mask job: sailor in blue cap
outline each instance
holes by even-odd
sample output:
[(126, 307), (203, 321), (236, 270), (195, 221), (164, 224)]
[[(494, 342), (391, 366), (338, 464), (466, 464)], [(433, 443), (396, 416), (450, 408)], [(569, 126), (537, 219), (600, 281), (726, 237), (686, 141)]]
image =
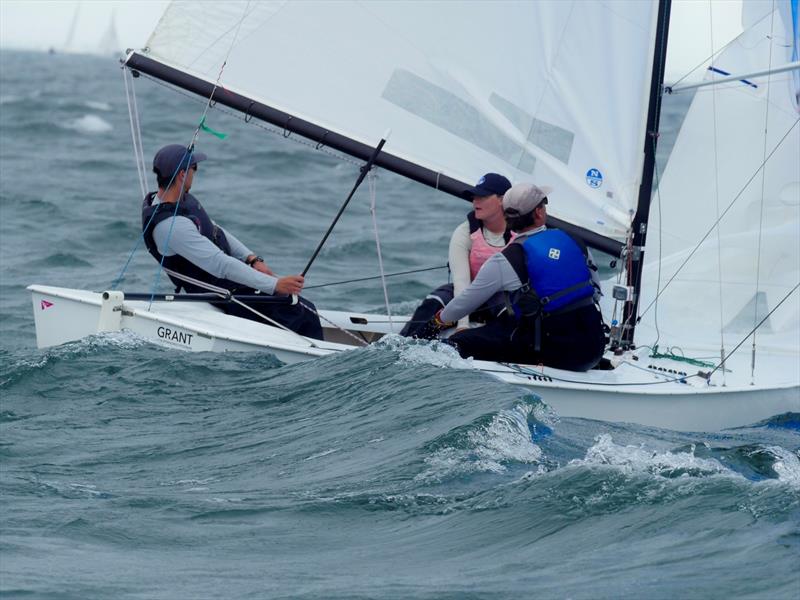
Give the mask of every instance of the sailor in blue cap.
[[(153, 159), (153, 171), (157, 177), (158, 191), (150, 193), (145, 197), (142, 208), (142, 224), (145, 244), (152, 256), (164, 266), (178, 291), (182, 289), (190, 293), (206, 292), (208, 285), (245, 295), (260, 294), (287, 296), (300, 293), (304, 284), (303, 275), (276, 276), (260, 256), (253, 252), (234, 236), (211, 219), (197, 199), (190, 192), (199, 162), (206, 160), (206, 155), (178, 144), (161, 147)], [(314, 305), (301, 297), (298, 304), (248, 301), (248, 305), (277, 322), (307, 337), (322, 339), (322, 330)], [(220, 305), (226, 313), (263, 322), (262, 318), (236, 303), (229, 302)]]
[[(485, 262), (494, 254), (503, 250), (513, 238), (514, 234), (507, 229), (502, 206), (502, 197), (512, 185), (507, 178), (497, 173), (485, 173), (474, 186), (464, 191), (462, 197), (472, 201), (473, 210), (467, 214), (467, 219), (455, 229), (450, 239), (448, 262), (453, 282), (445, 284), (432, 291), (418, 307), (402, 331), (402, 335), (432, 340), (439, 333), (428, 326), (429, 319), (469, 285)], [(485, 306), (471, 314), (463, 316), (457, 325), (462, 328), (468, 327), (470, 319), (484, 321), (491, 319), (497, 311), (496, 307)]]

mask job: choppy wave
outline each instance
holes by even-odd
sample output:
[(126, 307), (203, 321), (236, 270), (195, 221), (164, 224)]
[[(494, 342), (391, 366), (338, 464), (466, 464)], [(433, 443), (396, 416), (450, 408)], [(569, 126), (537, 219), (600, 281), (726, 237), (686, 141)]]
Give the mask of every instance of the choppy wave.
[(93, 135), (109, 132), (113, 130), (113, 126), (103, 118), (93, 114), (87, 114), (79, 118), (70, 120), (60, 125), (64, 128), (77, 131), (81, 133)]
[(528, 421), (534, 410), (530, 404), (517, 404), (514, 408), (480, 418), (474, 422), (462, 428), (452, 431), (428, 444), (428, 454), (425, 458), (426, 469), (414, 478), (419, 482), (441, 481), (449, 478), (483, 472), (502, 473), (507, 470), (506, 464), (535, 464), (542, 458), (542, 451), (531, 439), (531, 428), (536, 426)]
[(17, 104), (41, 98), (42, 94), (41, 90), (32, 90), (24, 94), (6, 94), (0, 95), (0, 106)]
[[(41, 282), (100, 290), (114, 278), (140, 237), (139, 198), (127, 126), (119, 128), (114, 110), (126, 102), (116, 63), (88, 57), (13, 54), (0, 52), (0, 124), (10, 176), (3, 179), (0, 381), (0, 478), (2, 575), (0, 594), (10, 597), (461, 598), (797, 598), (800, 543), (800, 415), (789, 414), (721, 433), (687, 433), (561, 417), (541, 398), (477, 372), (449, 346), (390, 337), (369, 348), (286, 366), (269, 353), (187, 354), (162, 348), (129, 333), (105, 333), (42, 351), (36, 350), (28, 286), (33, 272)], [(197, 142), (211, 157), (195, 181), (199, 196), (211, 213), (282, 273), (299, 272), (357, 173), (357, 168), (269, 134), (216, 111), (213, 125), (231, 134), (225, 142), (203, 135)], [(384, 173), (378, 183), (381, 225), (387, 273), (443, 263), (451, 229), (463, 220), (466, 206)], [(312, 273), (316, 284), (376, 273), (372, 233), (350, 219), (367, 213), (368, 197), (356, 195)], [(143, 114), (146, 154), (162, 143), (190, 138), (203, 107), (139, 77), (136, 83)], [(308, 298), (331, 305), (382, 311), (383, 291), (372, 284), (311, 289)], [(390, 301), (405, 314), (446, 275), (442, 269), (389, 281)], [(122, 285), (149, 287), (155, 264), (140, 246)], [(53, 123), (62, 123), (54, 144)]]
[(104, 111), (111, 111), (111, 105), (106, 102), (89, 100), (85, 102), (85, 106), (92, 109)]

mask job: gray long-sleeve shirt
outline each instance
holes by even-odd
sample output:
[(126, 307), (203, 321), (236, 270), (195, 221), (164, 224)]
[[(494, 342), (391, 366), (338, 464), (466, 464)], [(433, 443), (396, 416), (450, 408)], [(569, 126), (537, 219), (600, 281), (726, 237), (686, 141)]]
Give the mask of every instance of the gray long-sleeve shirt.
[[(514, 291), (520, 288), (522, 284), (513, 267), (502, 253), (497, 253), (488, 259), (481, 268), (473, 281), (460, 295), (456, 297), (441, 311), (440, 318), (446, 322), (455, 322), (463, 317), (472, 313), (494, 296), (506, 292)], [(530, 236), (545, 230), (545, 225), (529, 231), (519, 234), (514, 242), (521, 242)], [(600, 294), (599, 280), (594, 270), (590, 269), (592, 281), (596, 288), (596, 295)], [(587, 258), (587, 264), (593, 265), (591, 254)]]
[(226, 230), (222, 229), (230, 245), (231, 255), (227, 255), (207, 238), (200, 233), (194, 223), (186, 217), (176, 216), (161, 221), (153, 228), (153, 238), (160, 253), (165, 256), (179, 255), (213, 276), (230, 280), (245, 286), (252, 287), (268, 294), (274, 294), (277, 278), (259, 272), (243, 263), (253, 253), (240, 241)]

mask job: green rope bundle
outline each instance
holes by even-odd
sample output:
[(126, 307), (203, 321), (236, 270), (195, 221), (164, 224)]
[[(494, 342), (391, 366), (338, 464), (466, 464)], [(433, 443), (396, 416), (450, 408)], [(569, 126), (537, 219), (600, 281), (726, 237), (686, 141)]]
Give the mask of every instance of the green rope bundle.
[(695, 358), (687, 357), (682, 354), (676, 354), (672, 352), (672, 348), (668, 349), (666, 353), (658, 353), (658, 345), (655, 345), (652, 349), (652, 353), (648, 356), (651, 358), (665, 358), (679, 362), (683, 362), (701, 367), (712, 368), (716, 366), (715, 364)]

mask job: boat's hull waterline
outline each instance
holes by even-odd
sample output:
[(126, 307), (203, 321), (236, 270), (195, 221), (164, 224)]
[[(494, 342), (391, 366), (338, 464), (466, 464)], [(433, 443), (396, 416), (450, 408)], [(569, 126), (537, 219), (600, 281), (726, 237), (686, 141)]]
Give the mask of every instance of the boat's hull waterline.
[[(762, 356), (755, 381), (750, 380), (749, 360), (744, 357), (730, 363), (723, 383), (721, 372), (715, 373), (710, 382), (697, 375), (699, 368), (672, 360), (647, 358), (647, 352), (638, 351), (611, 357), (614, 369), (575, 373), (539, 366), (507, 365), (484, 361), (471, 361), (474, 368), (505, 382), (529, 387), (560, 415), (620, 422), (629, 422), (684, 431), (710, 431), (746, 425), (786, 412), (800, 412), (800, 385), (796, 360), (790, 356)], [(127, 301), (121, 292), (97, 292), (37, 285), (28, 287), (32, 295), (38, 347), (44, 348), (78, 340), (97, 333), (126, 330), (153, 342), (193, 352), (267, 351), (289, 364), (357, 348), (352, 339), (334, 326), (325, 327), (326, 340), (311, 342), (293, 333), (228, 315), (205, 303)], [(330, 321), (367, 341), (374, 341), (392, 331), (385, 316), (322, 310), (323, 327)], [(407, 317), (394, 318), (395, 331)]]

